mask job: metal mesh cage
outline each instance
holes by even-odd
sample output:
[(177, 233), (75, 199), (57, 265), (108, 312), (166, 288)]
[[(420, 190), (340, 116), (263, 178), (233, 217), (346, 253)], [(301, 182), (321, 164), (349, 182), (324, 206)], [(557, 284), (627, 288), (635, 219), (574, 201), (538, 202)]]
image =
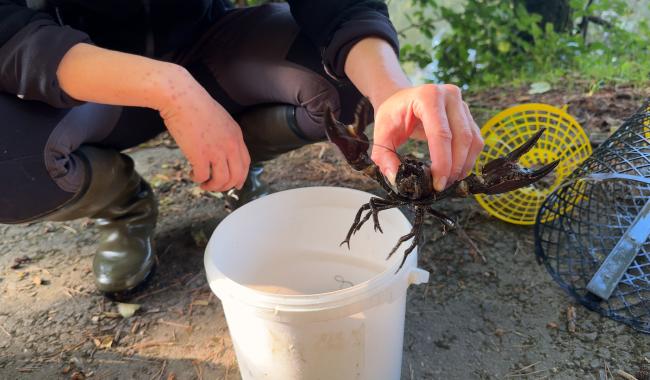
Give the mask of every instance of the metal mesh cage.
[[(650, 217), (650, 122), (650, 103), (646, 102), (637, 113), (625, 121), (622, 126), (567, 178), (562, 185), (549, 195), (543, 203), (537, 216), (535, 231), (536, 254), (538, 259), (566, 292), (588, 308), (650, 334)], [(609, 283), (610, 291), (605, 297), (593, 289), (598, 279)], [(620, 270), (620, 277), (612, 276), (607, 270), (617, 265)], [(621, 260), (624, 250), (628, 251), (627, 260)], [(634, 244), (634, 237), (640, 240)]]

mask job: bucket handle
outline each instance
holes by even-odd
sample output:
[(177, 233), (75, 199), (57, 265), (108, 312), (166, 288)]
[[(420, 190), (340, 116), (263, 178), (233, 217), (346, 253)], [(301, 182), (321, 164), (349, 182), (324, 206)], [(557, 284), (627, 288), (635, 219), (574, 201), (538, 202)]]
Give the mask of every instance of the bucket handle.
[(412, 269), (410, 273), (409, 272), (408, 281), (409, 285), (416, 285), (428, 282), (429, 278), (430, 275), (428, 271), (427, 271), (417, 267)]

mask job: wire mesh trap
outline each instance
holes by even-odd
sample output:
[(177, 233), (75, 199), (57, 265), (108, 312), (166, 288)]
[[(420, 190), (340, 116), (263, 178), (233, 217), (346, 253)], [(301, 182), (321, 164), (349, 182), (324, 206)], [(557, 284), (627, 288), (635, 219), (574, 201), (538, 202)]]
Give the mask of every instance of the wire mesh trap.
[(536, 254), (539, 262), (543, 263), (555, 281), (570, 295), (583, 305), (605, 316), (629, 325), (645, 334), (650, 332), (650, 103), (646, 103), (631, 117), (585, 161), (555, 190), (544, 201), (537, 216), (535, 231)]

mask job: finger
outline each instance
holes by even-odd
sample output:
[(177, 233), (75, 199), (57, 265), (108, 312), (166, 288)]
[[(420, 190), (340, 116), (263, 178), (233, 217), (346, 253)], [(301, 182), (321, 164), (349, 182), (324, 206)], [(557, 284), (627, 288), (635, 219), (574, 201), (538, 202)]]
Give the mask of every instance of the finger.
[(226, 165), (230, 174), (229, 180), (223, 185), (223, 192), (235, 188), (241, 181), (242, 183), (241, 177), (244, 176), (243, 173), (242, 166), (238, 158), (232, 159), (233, 158), (226, 160)]
[(401, 142), (397, 141), (393, 138), (396, 129), (390, 124), (390, 121), (378, 117), (375, 123), (375, 129), (374, 142), (371, 155), (371, 158), (380, 169), (383, 174), (391, 184), (395, 185), (395, 179), (400, 163), (399, 157), (397, 155), (394, 151)]
[(242, 177), (239, 180), (236, 185), (236, 188), (241, 190), (242, 186), (243, 187), (248, 175), (251, 162), (250, 155), (246, 146), (243, 142), (239, 147), (240, 153), (240, 159), (238, 162), (241, 166), (241, 170), (243, 173)]
[(427, 139), (425, 131), (422, 125), (418, 124), (414, 129), (410, 137), (417, 140), (426, 141)]
[(226, 185), (230, 187), (228, 189), (235, 188), (240, 189), (243, 187), (247, 177), (250, 164), (250, 155), (244, 141), (238, 125), (237, 127), (236, 132), (229, 141), (229, 142), (226, 146), (227, 151), (226, 152), (227, 163), (230, 173), (230, 179)]
[(471, 127), (473, 135), (472, 143), (470, 147), (465, 165), (463, 169), (463, 175), (469, 175), (469, 174), (474, 166), (477, 158), (483, 149), (484, 145), (483, 139), (481, 135), (480, 129), (474, 120), (470, 112), (468, 105), (464, 101), (463, 103), (466, 116), (470, 122)]
[(190, 173), (190, 177), (192, 181), (200, 184), (209, 180), (211, 175), (210, 168), (210, 162), (207, 160), (195, 159), (191, 159), (193, 160), (189, 160), (192, 168)]
[(203, 190), (210, 191), (223, 191), (228, 190), (224, 185), (230, 180), (230, 175), (227, 163), (225, 158), (217, 158), (216, 160), (211, 162), (211, 166), (212, 174), (211, 178), (200, 186)]
[(247, 149), (246, 149), (243, 141), (234, 147), (236, 154), (228, 156), (227, 163), (230, 174), (230, 179), (225, 185), (228, 190), (234, 188), (241, 189), (248, 175), (248, 168), (250, 160)]
[(396, 174), (398, 170), (400, 164), (400, 160), (394, 152), (389, 151), (385, 149), (375, 147), (372, 151), (371, 158), (376, 164), (380, 169), (381, 172), (392, 185), (395, 185)]
[(444, 85), (446, 110), (449, 119), (450, 129), (452, 133), (452, 162), (449, 181), (451, 183), (459, 179), (460, 176), (464, 174), (463, 170), (466, 164), (471, 144), (472, 146), (473, 133), (468, 119), (467, 119), (460, 89), (452, 85)]
[(446, 187), (450, 173), (452, 161), (452, 135), (445, 110), (444, 97), (439, 91), (436, 86), (427, 86), (424, 91), (418, 102), (414, 103), (413, 108), (413, 112), (416, 117), (421, 120), (426, 135), (430, 153), (430, 157), (432, 162), (431, 169), (434, 181), (434, 186), (437, 191), (442, 191)]

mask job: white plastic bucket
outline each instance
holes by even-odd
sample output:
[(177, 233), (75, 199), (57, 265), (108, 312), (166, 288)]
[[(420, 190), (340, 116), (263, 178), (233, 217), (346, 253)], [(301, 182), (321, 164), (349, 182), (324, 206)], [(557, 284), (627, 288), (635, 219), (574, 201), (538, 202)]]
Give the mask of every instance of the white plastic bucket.
[(210, 288), (221, 300), (243, 380), (348, 380), (398, 380), (401, 372), (406, 293), (407, 286), (428, 281), (429, 273), (417, 268), (417, 252), (413, 251), (402, 269), (396, 273), (409, 241), (389, 260), (385, 258), (399, 238), (410, 231), (411, 225), (406, 217), (396, 209), (381, 211), (379, 220), (384, 234), (373, 231), (372, 218), (351, 240), (351, 249), (339, 245), (345, 237), (357, 211), (373, 195), (361, 191), (334, 187), (309, 187), (279, 192), (247, 204), (226, 217), (217, 227), (208, 244), (204, 260)]

